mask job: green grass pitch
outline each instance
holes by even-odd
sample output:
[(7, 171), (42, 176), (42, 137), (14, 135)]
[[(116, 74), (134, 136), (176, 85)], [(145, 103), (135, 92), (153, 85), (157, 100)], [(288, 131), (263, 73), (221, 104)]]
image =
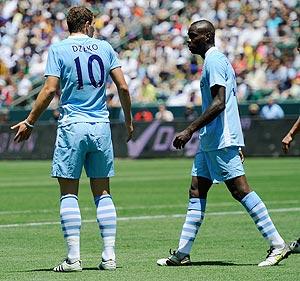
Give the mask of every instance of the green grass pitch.
[[(81, 254), (84, 270), (78, 273), (55, 273), (49, 270), (65, 257), (65, 246), (59, 223), (59, 192), (56, 180), (49, 177), (51, 163), (47, 161), (0, 161), (0, 280), (8, 281), (13, 280), (47, 280), (106, 280), (140, 280), (202, 280), (209, 281), (256, 280), (282, 280), (295, 281), (300, 280), (300, 255), (292, 255), (278, 266), (269, 268), (258, 268), (256, 264), (264, 259), (268, 248), (266, 241), (261, 238), (253, 223), (239, 203), (235, 202), (223, 184), (213, 186), (208, 198), (206, 217), (195, 242), (191, 255), (193, 266), (185, 267), (158, 267), (155, 262), (159, 258), (166, 257), (170, 248), (176, 249), (186, 210), (192, 159), (122, 160), (116, 159), (116, 175), (111, 181), (111, 187), (119, 218), (117, 234), (117, 257), (118, 269), (114, 272), (105, 272), (97, 270), (100, 259), (101, 247), (100, 238), (95, 218), (95, 208), (86, 176), (82, 176), (79, 200), (83, 220), (81, 235)], [(251, 186), (262, 197), (270, 211), (271, 216), (282, 236), (288, 241), (292, 240), (300, 236), (300, 172), (300, 159), (292, 158), (248, 158), (245, 163), (246, 175)]]

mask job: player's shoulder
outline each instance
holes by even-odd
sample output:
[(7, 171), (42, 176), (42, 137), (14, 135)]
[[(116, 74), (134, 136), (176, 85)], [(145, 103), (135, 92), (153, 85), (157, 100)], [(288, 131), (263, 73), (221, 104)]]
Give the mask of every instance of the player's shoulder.
[(50, 45), (50, 49), (55, 50), (56, 50), (69, 43), (68, 38), (57, 42), (55, 42)]
[(113, 51), (113, 47), (112, 46), (108, 41), (100, 39), (94, 38), (90, 38), (91, 41), (89, 41), (93, 44), (98, 46), (99, 50), (102, 50), (100, 51), (111, 53)]
[(214, 49), (208, 56), (206, 59), (206, 64), (209, 65), (214, 64), (223, 65), (227, 65), (229, 64), (229, 60), (228, 59), (220, 50), (216, 49)]
[(104, 46), (110, 46), (111, 48), (111, 44), (107, 41), (102, 39), (94, 38), (89, 38), (90, 42), (94, 42), (92, 43)]
[(67, 46), (71, 46), (76, 49), (79, 48), (77, 45), (81, 45), (84, 46), (88, 45), (88, 49), (89, 48), (95, 51), (100, 50), (106, 52), (111, 52), (113, 49), (109, 42), (105, 40), (98, 39), (94, 38), (86, 38), (88, 39), (84, 41), (84, 45), (82, 41), (78, 41), (75, 39), (69, 37), (65, 39), (55, 43), (51, 44), (49, 48), (53, 50), (53, 52), (58, 52), (58, 53)]
[(227, 60), (227, 58), (219, 49), (215, 49), (208, 55), (207, 60), (208, 61), (214, 61), (223, 60)]

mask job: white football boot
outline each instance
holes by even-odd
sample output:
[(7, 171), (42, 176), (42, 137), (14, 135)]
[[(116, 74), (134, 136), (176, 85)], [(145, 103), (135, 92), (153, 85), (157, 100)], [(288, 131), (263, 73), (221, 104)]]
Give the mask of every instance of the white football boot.
[(271, 246), (269, 250), (267, 251), (268, 253), (266, 259), (258, 264), (259, 267), (269, 266), (273, 266), (276, 265), (284, 259), (286, 259), (292, 252), (292, 251), (291, 247), (287, 244), (285, 244), (285, 246), (281, 248), (276, 248)]
[(157, 260), (157, 265), (162, 266), (183, 266), (190, 265), (191, 263), (190, 257), (191, 256), (187, 255), (181, 258), (176, 252), (177, 251), (173, 251), (173, 253), (170, 249), (170, 257)]
[(53, 269), (54, 272), (69, 272), (82, 271), (82, 265), (81, 260), (79, 260), (73, 263), (69, 263), (67, 259), (62, 262), (62, 263), (55, 267)]
[(111, 259), (106, 261), (102, 259), (101, 263), (99, 265), (99, 269), (102, 270), (116, 270), (116, 262), (115, 260), (111, 260)]

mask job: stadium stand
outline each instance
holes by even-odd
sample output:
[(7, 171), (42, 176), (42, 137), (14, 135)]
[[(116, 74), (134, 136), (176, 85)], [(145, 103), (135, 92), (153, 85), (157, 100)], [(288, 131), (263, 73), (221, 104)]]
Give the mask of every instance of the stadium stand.
[[(232, 0), (224, 1), (216, 0), (200, 1), (157, 1), (136, 0), (88, 1), (72, 0), (66, 1), (11, 0), (0, 2), (0, 108), (18, 108), (29, 109), (43, 82), (42, 77), (47, 56), (47, 50), (50, 44), (67, 37), (67, 31), (64, 12), (72, 5), (85, 5), (92, 9), (96, 16), (96, 37), (105, 39), (112, 43), (118, 52), (128, 82), (134, 106), (152, 105), (157, 107), (157, 103), (163, 101), (169, 107), (189, 104), (200, 105), (199, 83), (202, 61), (191, 55), (185, 43), (188, 27), (191, 22), (205, 17), (214, 22), (217, 29), (216, 44), (230, 59), (235, 69), (238, 79), (238, 98), (241, 103), (249, 103), (254, 101), (260, 104), (270, 96), (281, 102), (300, 101), (300, 56), (295, 53), (296, 40), (300, 33), (299, 21), (300, 13), (300, 3), (296, 0), (276, 0), (272, 1), (262, 0), (243, 1)], [(109, 83), (107, 92), (110, 107), (118, 107), (119, 103), (113, 83)], [(51, 106), (54, 110), (57, 105), (59, 95)]]

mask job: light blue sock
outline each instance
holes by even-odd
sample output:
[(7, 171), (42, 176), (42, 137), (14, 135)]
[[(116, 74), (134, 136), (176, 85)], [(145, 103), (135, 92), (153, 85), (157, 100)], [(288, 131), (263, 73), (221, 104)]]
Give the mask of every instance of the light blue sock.
[(66, 241), (68, 249), (68, 253), (67, 258), (71, 263), (75, 262), (80, 259), (80, 237), (81, 219), (80, 208), (79, 210), (78, 200), (77, 196), (72, 194), (62, 195), (60, 201), (60, 214), (62, 230), (64, 234), (64, 237)]
[(269, 242), (270, 245), (277, 248), (281, 248), (286, 244), (276, 229), (268, 213), (267, 209), (265, 205), (257, 194), (253, 190), (243, 198), (241, 202), (246, 209), (256, 225), (257, 228), (265, 239)]
[(107, 194), (108, 195), (97, 196), (94, 198), (97, 210), (97, 221), (99, 225), (100, 232), (103, 239), (103, 246), (102, 259), (106, 261), (107, 260), (115, 260), (115, 250), (116, 228), (116, 210), (113, 202), (111, 196)]
[(204, 218), (206, 205), (206, 199), (194, 198), (190, 198), (185, 222), (183, 226), (182, 232), (180, 237), (179, 246), (177, 250), (177, 254), (184, 256), (185, 256), (191, 253), (190, 252), (200, 226), (201, 226), (202, 222)]

